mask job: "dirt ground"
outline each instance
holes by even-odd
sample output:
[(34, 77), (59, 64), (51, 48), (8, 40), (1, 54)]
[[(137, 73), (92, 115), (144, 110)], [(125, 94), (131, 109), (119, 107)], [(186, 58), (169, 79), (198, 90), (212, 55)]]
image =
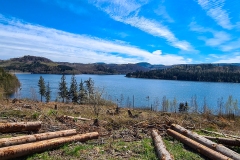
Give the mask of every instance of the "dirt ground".
[[(150, 134), (152, 129), (157, 129), (160, 135), (164, 138), (168, 139), (166, 131), (172, 123), (178, 124), (188, 129), (198, 132), (202, 129), (240, 136), (240, 117), (235, 117), (230, 119), (223, 116), (216, 116), (209, 113), (202, 115), (190, 113), (166, 113), (140, 109), (119, 108), (119, 113), (116, 113), (116, 106), (97, 106), (98, 108), (88, 105), (80, 105), (59, 103), (53, 102), (47, 103), (35, 102), (27, 100), (18, 100), (13, 103), (12, 101), (4, 101), (0, 103), (0, 123), (14, 122), (41, 121), (42, 125), (38, 133), (50, 132), (69, 129), (76, 129), (78, 133), (99, 132), (99, 137), (100, 138), (83, 143), (77, 142), (72, 143), (38, 154), (32, 154), (28, 156), (19, 158), (17, 159), (150, 159), (157, 159), (155, 155), (154, 148), (152, 143)], [(23, 135), (33, 134), (33, 132), (16, 132), (14, 133), (0, 134), (0, 138), (7, 137), (13, 137)], [(76, 117), (90, 118), (90, 121), (85, 121), (67, 118), (64, 115)], [(203, 157), (200, 154), (201, 159), (208, 159)], [(175, 143), (171, 139), (169, 143)], [(97, 116), (96, 111), (100, 114)], [(198, 155), (198, 153), (193, 153)]]

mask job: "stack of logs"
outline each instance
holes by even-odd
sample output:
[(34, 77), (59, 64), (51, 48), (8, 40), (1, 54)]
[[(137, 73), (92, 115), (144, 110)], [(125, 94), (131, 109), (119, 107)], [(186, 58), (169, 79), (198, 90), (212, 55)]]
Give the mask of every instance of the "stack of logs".
[[(211, 137), (206, 137), (199, 135), (196, 133), (188, 130), (176, 124), (172, 124), (170, 128), (168, 129), (167, 130), (168, 135), (172, 136), (178, 140), (194, 149), (200, 153), (211, 159), (216, 160), (216, 159), (221, 160), (232, 160), (230, 159), (239, 160), (240, 158), (240, 154), (239, 154), (220, 144), (210, 141)], [(159, 159), (164, 160), (170, 160), (174, 157), (170, 155), (161, 139), (161, 136), (157, 134), (157, 130), (153, 130), (152, 132), (152, 136), (155, 146), (156, 151)], [(235, 140), (233, 144), (233, 142), (229, 143), (229, 138), (227, 141), (226, 138), (217, 138), (217, 140), (221, 141), (228, 142), (228, 144), (232, 144), (239, 145), (239, 140)]]
[[(0, 139), (0, 158), (1, 160), (6, 159), (10, 159), (23, 156), (30, 154), (47, 150), (63, 145), (63, 144), (77, 141), (84, 142), (88, 140), (98, 138), (99, 135), (98, 132), (92, 132), (84, 134), (77, 134), (76, 129), (71, 129), (73, 130), (64, 130), (60, 131), (37, 134), (8, 138), (4, 138)], [(8, 123), (4, 123), (0, 124), (0, 132), (2, 133), (19, 132), (26, 131), (33, 132), (31, 131), (38, 132), (41, 127), (41, 123), (42, 122), (39, 121), (35, 122), (28, 122)]]

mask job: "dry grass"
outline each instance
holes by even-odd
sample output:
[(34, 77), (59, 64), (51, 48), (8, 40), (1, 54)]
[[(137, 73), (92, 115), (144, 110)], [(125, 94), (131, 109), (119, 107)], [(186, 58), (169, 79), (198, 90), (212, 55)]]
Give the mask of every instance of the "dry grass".
[[(203, 129), (236, 135), (240, 136), (240, 118), (236, 117), (230, 120), (228, 118), (216, 116), (210, 114), (204, 115), (185, 113), (168, 113), (156, 112), (148, 110), (135, 109), (131, 111), (135, 118), (129, 117), (127, 108), (121, 108), (119, 114), (114, 114), (116, 106), (100, 106), (99, 118), (95, 115), (93, 106), (85, 105), (66, 104), (53, 102), (47, 103), (43, 103), (26, 100), (22, 100), (15, 103), (4, 101), (0, 102), (0, 122), (9, 122), (32, 121), (38, 120), (42, 121), (42, 129), (38, 132), (44, 132), (75, 128), (80, 133), (84, 133), (92, 131), (98, 131), (100, 135), (100, 139), (81, 144), (77, 143), (66, 145), (58, 149), (30, 156), (31, 157), (23, 157), (23, 159), (147, 159), (145, 155), (147, 151), (150, 157), (154, 157), (150, 159), (156, 159), (152, 154), (154, 153), (150, 135), (150, 131), (154, 128), (158, 129), (160, 134), (165, 138), (166, 132), (166, 127), (173, 123), (178, 124), (186, 128), (190, 128), (196, 131)], [(64, 120), (63, 115), (88, 118), (93, 119), (92, 121), (85, 121), (65, 119)], [(1, 134), (1, 137), (9, 137), (30, 133), (11, 133), (9, 134)], [(93, 120), (98, 118), (99, 122), (99, 126), (93, 125)], [(165, 141), (167, 142), (169, 147), (172, 142), (166, 137)], [(200, 156), (196, 153), (191, 151), (190, 160), (192, 154), (198, 157)], [(175, 147), (183, 146), (179, 144)], [(55, 108), (57, 105), (57, 111)]]

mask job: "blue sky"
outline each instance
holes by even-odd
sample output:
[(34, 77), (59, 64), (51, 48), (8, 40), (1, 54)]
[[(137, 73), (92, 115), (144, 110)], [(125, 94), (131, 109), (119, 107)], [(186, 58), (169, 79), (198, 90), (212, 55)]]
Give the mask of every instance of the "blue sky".
[(0, 59), (4, 60), (9, 58), (20, 57), (26, 55), (30, 55), (46, 57), (54, 61), (85, 63), (105, 62), (106, 63), (127, 63), (148, 62), (152, 64), (166, 64), (164, 65), (179, 64), (210, 63), (240, 63), (240, 13), (239, 11), (240, 1), (224, 0), (0, 0)]

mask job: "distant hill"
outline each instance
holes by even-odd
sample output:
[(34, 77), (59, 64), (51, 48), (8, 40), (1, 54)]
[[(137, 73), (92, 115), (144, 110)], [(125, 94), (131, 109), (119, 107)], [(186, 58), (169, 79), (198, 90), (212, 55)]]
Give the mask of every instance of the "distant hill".
[(229, 64), (223, 63), (225, 64), (190, 64), (174, 65), (166, 67), (162, 69), (151, 70), (146, 72), (142, 71), (138, 71), (130, 73), (127, 74), (126, 77), (143, 78), (156, 79), (177, 80), (196, 81), (217, 82), (229, 82), (240, 83), (240, 65), (237, 63)]
[(50, 63), (54, 62), (49, 59), (42, 57), (33, 56), (27, 55), (29, 56), (25, 56), (20, 58), (13, 58), (9, 60), (17, 62), (23, 62), (27, 63), (32, 62), (42, 62), (46, 63)]
[(144, 67), (137, 64), (106, 64), (101, 62), (90, 64), (77, 63), (59, 62), (53, 62), (52, 60), (42, 57), (32, 56), (29, 55), (18, 58), (13, 58), (9, 60), (4, 60), (0, 61), (0, 67), (4, 68), (5, 70), (17, 72), (29, 72), (35, 74), (39, 73), (44, 74), (126, 74), (130, 72), (139, 71), (146, 71), (150, 70), (150, 68)]
[(17, 72), (26, 72), (35, 73), (54, 74), (59, 74), (64, 73), (69, 74), (74, 71), (74, 68), (64, 65), (60, 65), (46, 58), (43, 57), (29, 56), (30, 55), (18, 58), (13, 58), (9, 60), (3, 61), (0, 62), (0, 67), (3, 67), (5, 70)]

